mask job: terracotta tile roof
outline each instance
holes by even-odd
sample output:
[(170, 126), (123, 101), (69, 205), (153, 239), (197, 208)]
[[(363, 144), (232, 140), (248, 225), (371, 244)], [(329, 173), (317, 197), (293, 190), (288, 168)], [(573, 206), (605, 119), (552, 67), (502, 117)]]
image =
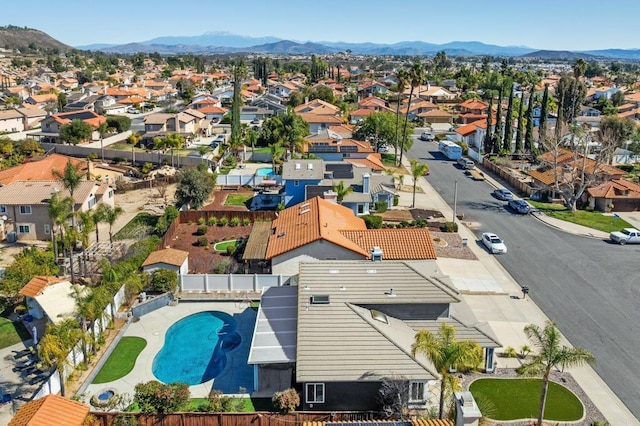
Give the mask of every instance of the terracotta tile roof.
[[(561, 148), (560, 147), (557, 158), (557, 163), (560, 164), (572, 159), (574, 155), (572, 151)], [(538, 159), (549, 164), (554, 164), (554, 159), (555, 153), (552, 151), (548, 151), (538, 156)]]
[(306, 113), (298, 113), (297, 115), (301, 117), (305, 121), (308, 123), (316, 123), (338, 124), (342, 124), (343, 122), (342, 118), (331, 115), (324, 114)]
[(81, 426), (89, 413), (89, 407), (79, 402), (75, 401), (53, 394), (49, 394), (43, 398), (28, 402), (21, 407), (9, 423), (9, 426)]
[(18, 119), (22, 119), (23, 115), (16, 109), (10, 109), (12, 110), (8, 110), (0, 111), (0, 120)]
[(418, 117), (452, 117), (454, 116), (450, 113), (439, 109), (435, 109), (421, 113), (418, 114)]
[(469, 109), (478, 109), (482, 110), (488, 108), (488, 104), (485, 103), (477, 99), (469, 99), (458, 105), (462, 108)]
[(353, 164), (356, 163), (364, 166), (369, 168), (374, 171), (381, 171), (385, 170), (385, 166), (381, 159), (381, 154), (377, 153), (373, 153), (364, 158), (346, 158), (342, 161)]
[(201, 107), (196, 110), (204, 114), (226, 114), (227, 110), (226, 108), (215, 106), (208, 106), (204, 107)]
[(366, 224), (361, 218), (356, 217), (351, 209), (325, 200), (319, 196), (281, 211), (277, 219), (273, 220), (271, 228), (272, 233), (269, 239), (266, 255), (267, 260), (319, 240), (324, 240), (362, 255), (365, 257), (369, 256), (369, 250), (365, 250), (341, 234), (340, 230), (366, 230)]
[(456, 128), (455, 131), (457, 133), (464, 137), (476, 132), (477, 128), (476, 124), (470, 123), (472, 124), (467, 124), (463, 126)]
[(361, 108), (351, 112), (350, 115), (353, 117), (364, 117), (369, 116), (375, 113), (376, 113), (376, 111), (372, 109), (365, 109)]
[(48, 115), (47, 111), (43, 110), (43, 109), (31, 107), (28, 107), (24, 108), (20, 108), (16, 110), (21, 113), (23, 116), (28, 117), (45, 117)]
[(346, 124), (339, 124), (341, 125), (329, 126), (329, 130), (337, 134), (342, 136), (343, 138), (346, 137), (348, 138), (352, 137), (353, 131), (355, 126)]
[(334, 115), (340, 111), (339, 107), (325, 101), (319, 99), (315, 99), (303, 104), (293, 109), (295, 113), (300, 113), (306, 110), (311, 111), (318, 110), (323, 111), (327, 111), (324, 113)]
[(69, 123), (74, 119), (80, 119), (94, 128), (98, 128), (101, 123), (106, 122), (106, 117), (100, 115), (92, 111), (86, 110), (81, 111), (77, 111), (65, 112), (51, 115), (50, 117), (61, 124), (65, 124)]
[(180, 267), (185, 261), (188, 257), (189, 253), (185, 251), (171, 248), (167, 248), (151, 252), (141, 266), (148, 266), (160, 263), (164, 263)]
[(34, 101), (38, 103), (49, 102), (57, 102), (57, 95), (53, 94), (44, 94), (40, 95), (33, 95), (29, 97)]
[[(597, 172), (610, 176), (621, 176), (626, 174), (623, 170), (611, 165), (599, 163), (591, 158), (586, 159), (585, 171), (590, 174), (596, 173), (596, 165), (597, 167)], [(561, 148), (558, 157), (558, 164), (572, 165), (576, 164), (574, 168), (582, 169), (582, 155), (578, 153), (578, 158), (576, 161), (572, 161), (574, 158), (574, 154), (572, 151)], [(540, 159), (550, 164), (554, 164), (553, 156), (555, 155), (550, 151), (539, 156)]]
[(435, 259), (437, 258), (434, 246), (429, 231), (423, 228), (417, 228), (413, 229), (377, 229), (355, 230), (341, 230), (341, 234), (359, 246), (364, 250), (371, 251), (373, 247), (381, 247), (383, 254), (383, 259), (398, 260)]
[(613, 179), (613, 180), (605, 182), (595, 187), (589, 188), (587, 190), (588, 194), (595, 198), (604, 198), (611, 199), (615, 198), (622, 199), (640, 199), (640, 185), (625, 179)]
[(79, 172), (83, 174), (88, 170), (88, 166), (87, 161), (54, 153), (48, 156), (35, 161), (28, 162), (0, 171), (0, 184), (5, 185), (13, 182), (37, 180), (41, 181), (50, 180), (59, 180), (52, 172), (55, 170), (62, 172), (69, 160), (73, 165), (79, 167)]
[(19, 294), (29, 297), (34, 298), (37, 296), (42, 294), (45, 288), (52, 284), (58, 283), (66, 281), (65, 279), (61, 279), (56, 277), (46, 276), (35, 276), (20, 290)]

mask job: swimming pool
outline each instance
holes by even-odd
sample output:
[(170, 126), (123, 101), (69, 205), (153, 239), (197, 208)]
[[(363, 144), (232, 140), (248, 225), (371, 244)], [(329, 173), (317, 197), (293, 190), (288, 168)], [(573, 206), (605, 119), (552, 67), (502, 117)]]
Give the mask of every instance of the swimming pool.
[(181, 382), (190, 385), (197, 385), (216, 378), (224, 370), (227, 363), (227, 353), (232, 351), (240, 345), (242, 338), (236, 330), (237, 326), (236, 320), (230, 315), (219, 311), (205, 311), (188, 316), (172, 325), (166, 332), (164, 345), (154, 358), (152, 365), (152, 371), (155, 377), (165, 383)]
[(266, 177), (267, 176), (274, 174), (273, 168), (267, 167), (269, 168), (261, 168), (257, 169), (256, 174), (256, 176)]

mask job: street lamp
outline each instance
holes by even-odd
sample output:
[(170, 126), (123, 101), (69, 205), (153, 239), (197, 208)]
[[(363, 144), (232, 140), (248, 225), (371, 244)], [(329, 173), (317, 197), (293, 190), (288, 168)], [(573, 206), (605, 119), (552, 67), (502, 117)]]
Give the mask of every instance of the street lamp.
[(529, 292), (529, 288), (527, 286), (523, 286), (521, 289), (523, 295), (522, 299), (524, 300)]

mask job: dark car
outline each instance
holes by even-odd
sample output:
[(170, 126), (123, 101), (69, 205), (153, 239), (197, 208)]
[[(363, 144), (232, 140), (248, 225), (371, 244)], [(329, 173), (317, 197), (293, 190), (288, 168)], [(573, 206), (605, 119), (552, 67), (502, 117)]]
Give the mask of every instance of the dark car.
[(527, 203), (523, 200), (513, 200), (513, 199), (508, 202), (509, 207), (519, 214), (528, 214), (530, 211), (530, 207), (528, 203)]
[(513, 195), (509, 190), (503, 189), (497, 189), (493, 191), (493, 194), (496, 198), (500, 200), (507, 201), (513, 199)]

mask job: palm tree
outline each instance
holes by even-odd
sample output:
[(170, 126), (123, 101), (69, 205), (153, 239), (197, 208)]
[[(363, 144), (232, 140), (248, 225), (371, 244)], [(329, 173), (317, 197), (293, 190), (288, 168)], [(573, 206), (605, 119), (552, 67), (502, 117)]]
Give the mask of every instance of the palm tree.
[(38, 347), (39, 356), (46, 366), (52, 367), (56, 366), (60, 376), (61, 390), (61, 395), (65, 396), (65, 389), (64, 385), (65, 377), (65, 368), (69, 365), (68, 356), (71, 351), (81, 338), (82, 331), (79, 327), (79, 325), (75, 319), (66, 319), (59, 323), (48, 323), (45, 332), (40, 341)]
[(100, 138), (101, 158), (101, 159), (104, 163), (104, 149), (103, 142), (104, 136), (108, 131), (108, 125), (106, 121), (104, 121), (98, 126), (97, 131), (99, 132)]
[(269, 145), (271, 157), (272, 166), (274, 173), (278, 174), (278, 172), (284, 160), (283, 158), (285, 151), (280, 143), (275, 143), (270, 145)]
[(482, 360), (482, 349), (477, 342), (471, 341), (456, 341), (456, 331), (454, 327), (443, 323), (437, 336), (426, 330), (420, 330), (415, 337), (415, 341), (412, 345), (412, 355), (422, 354), (429, 360), (440, 375), (441, 388), (440, 390), (439, 413), (439, 418), (443, 419), (445, 394), (448, 387), (453, 391), (458, 386), (457, 377), (450, 372), (452, 368), (458, 369), (475, 368)]
[(298, 116), (291, 110), (275, 118), (277, 127), (276, 126), (277, 139), (287, 151), (287, 154), (292, 156), (294, 152), (301, 152), (304, 144), (304, 137), (309, 134), (309, 125), (302, 118)]
[(421, 163), (417, 160), (411, 158), (410, 163), (411, 174), (413, 179), (413, 196), (412, 207), (415, 207), (415, 197), (417, 184), (417, 180), (424, 175), (429, 171), (429, 166), (425, 163)]
[(61, 172), (57, 170), (53, 170), (52, 173), (58, 180), (60, 180), (65, 189), (69, 191), (70, 196), (73, 201), (72, 208), (72, 224), (75, 229), (75, 205), (76, 201), (74, 197), (75, 190), (78, 188), (82, 180), (82, 176), (79, 171), (80, 163), (76, 166), (73, 165), (70, 160), (69, 160), (65, 166), (64, 170)]
[(336, 196), (338, 204), (342, 204), (343, 199), (352, 192), (353, 192), (353, 188), (351, 186), (347, 186), (345, 187), (344, 181), (341, 181), (337, 184), (333, 185), (333, 191), (336, 193), (337, 197)]
[(79, 233), (82, 246), (84, 264), (84, 268), (85, 276), (88, 275), (87, 260), (87, 250), (90, 245), (90, 240), (89, 235), (94, 229), (98, 229), (94, 222), (92, 213), (91, 211), (79, 212), (80, 226), (80, 233)]
[(106, 204), (100, 203), (92, 213), (91, 218), (96, 235), (96, 243), (99, 243), (99, 224), (105, 222), (105, 210), (107, 206)]
[(595, 363), (595, 359), (591, 353), (582, 348), (572, 348), (567, 346), (561, 345), (561, 335), (555, 324), (551, 321), (546, 321), (544, 328), (531, 324), (524, 328), (524, 332), (537, 350), (530, 361), (522, 365), (518, 369), (518, 373), (523, 375), (536, 376), (542, 376), (542, 388), (540, 398), (537, 424), (542, 425), (545, 407), (549, 381), (549, 376), (553, 366), (568, 367), (584, 365), (586, 363), (591, 364)]
[(113, 245), (113, 234), (112, 230), (113, 226), (120, 215), (121, 216), (125, 211), (119, 206), (115, 207), (107, 206), (105, 209), (104, 217), (104, 221), (109, 224), (109, 236), (110, 244)]
[(408, 73), (404, 68), (398, 71), (396, 76), (398, 81), (397, 86), (398, 96), (396, 108), (396, 125), (395, 129), (394, 152), (394, 158), (397, 159), (398, 157), (399, 135), (399, 128), (400, 118), (399, 120), (401, 102), (403, 97), (403, 95), (408, 79)]
[(400, 146), (400, 163), (402, 162), (403, 154), (403, 146), (407, 136), (408, 116), (414, 91), (416, 87), (422, 85), (425, 80), (426, 76), (423, 66), (420, 62), (415, 62), (409, 70), (408, 72), (410, 87), (411, 87), (408, 102), (404, 125), (402, 143)]
[(54, 256), (57, 263), (58, 257), (58, 249), (57, 232), (62, 230), (62, 228), (71, 214), (73, 201), (70, 197), (61, 197), (58, 191), (53, 191), (48, 208), (48, 213), (52, 223), (52, 228), (51, 228)]

